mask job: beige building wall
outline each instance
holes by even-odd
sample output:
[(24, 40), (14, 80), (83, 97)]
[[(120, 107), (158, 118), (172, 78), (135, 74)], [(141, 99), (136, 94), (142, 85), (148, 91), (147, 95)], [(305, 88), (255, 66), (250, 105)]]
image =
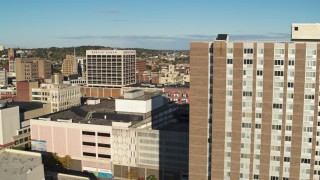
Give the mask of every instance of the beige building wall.
[(17, 81), (30, 80), (41, 78), (47, 79), (51, 77), (51, 62), (45, 59), (35, 58), (16, 58), (15, 61), (16, 79)]
[(65, 75), (77, 74), (78, 73), (77, 71), (78, 65), (76, 57), (73, 55), (66, 55), (66, 57), (63, 61), (62, 68), (62, 74)]
[(13, 107), (9, 108), (5, 108), (0, 110), (0, 149), (6, 146), (9, 146), (11, 142), (13, 145), (13, 136), (16, 135), (17, 135), (17, 130), (20, 129), (20, 122), (19, 111), (19, 107)]
[(32, 101), (45, 103), (49, 103), (51, 108), (51, 112), (55, 112), (71, 108), (72, 107), (81, 105), (81, 95), (80, 86), (72, 86), (60, 84), (41, 84), (41, 88), (33, 88), (32, 91)]
[(292, 41), (320, 41), (320, 24), (316, 23), (317, 24), (308, 24), (300, 23), (293, 23), (291, 29), (291, 37)]

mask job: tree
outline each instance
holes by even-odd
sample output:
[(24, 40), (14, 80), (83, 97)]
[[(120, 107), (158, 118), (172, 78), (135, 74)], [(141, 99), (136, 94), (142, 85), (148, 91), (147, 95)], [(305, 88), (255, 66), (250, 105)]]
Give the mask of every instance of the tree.
[(60, 161), (62, 165), (65, 169), (69, 169), (72, 161), (71, 157), (68, 155), (64, 156), (63, 158), (59, 158)]
[(147, 180), (157, 180), (155, 176), (153, 175), (151, 175), (147, 177)]
[(137, 178), (137, 175), (135, 171), (134, 173), (134, 171), (130, 169), (128, 172), (128, 179), (132, 180)]

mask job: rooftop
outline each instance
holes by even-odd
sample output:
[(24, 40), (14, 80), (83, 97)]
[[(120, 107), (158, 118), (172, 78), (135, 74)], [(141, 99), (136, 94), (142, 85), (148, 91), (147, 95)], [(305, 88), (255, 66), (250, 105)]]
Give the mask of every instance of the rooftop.
[(21, 114), (22, 113), (33, 110), (42, 108), (44, 104), (45, 103), (37, 102), (31, 102), (17, 101), (13, 101), (11, 102), (7, 102), (7, 107), (10, 107), (19, 106), (19, 110)]
[(27, 173), (32, 172), (33, 169), (42, 165), (42, 163), (41, 154), (37, 153), (14, 150), (9, 149), (11, 150), (7, 150), (0, 152), (0, 165), (1, 179), (9, 179), (20, 180), (26, 179)]
[(100, 104), (90, 105), (85, 105), (74, 107), (71, 108), (66, 110), (42, 116), (40, 117), (45, 118), (51, 118), (52, 121), (57, 121), (58, 119), (69, 120), (67, 119), (72, 119), (72, 123), (90, 124), (111, 126), (113, 121), (118, 122), (132, 122), (132, 124), (134, 124), (142, 120), (142, 116), (129, 114), (119, 114), (114, 111), (115, 109), (115, 101), (113, 100), (107, 100), (105, 99), (100, 101)]

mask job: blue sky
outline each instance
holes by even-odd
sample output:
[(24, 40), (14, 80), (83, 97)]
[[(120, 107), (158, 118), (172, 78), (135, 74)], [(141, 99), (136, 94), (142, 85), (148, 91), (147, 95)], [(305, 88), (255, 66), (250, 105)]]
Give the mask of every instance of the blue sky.
[(34, 48), (39, 47), (64, 47), (84, 45), (100, 45), (113, 47), (163, 49), (189, 49), (189, 41), (204, 41), (213, 40), (218, 33), (229, 33), (231, 40), (290, 40), (290, 23), (320, 23), (320, 0), (200, 0), (82, 0), (0, 0), (0, 15), (1, 19), (0, 32), (0, 43), (8, 47)]

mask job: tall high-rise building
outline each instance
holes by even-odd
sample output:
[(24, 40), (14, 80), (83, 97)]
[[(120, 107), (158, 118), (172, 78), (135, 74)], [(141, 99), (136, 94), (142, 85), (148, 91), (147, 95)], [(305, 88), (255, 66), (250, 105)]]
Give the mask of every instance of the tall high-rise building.
[(16, 80), (18, 81), (29, 80), (38, 79), (40, 78), (47, 79), (51, 78), (51, 61), (47, 60), (48, 59), (34, 58), (17, 58), (16, 57), (15, 62)]
[(192, 42), (190, 47), (191, 63), (190, 113), (189, 158), (189, 179), (269, 179), (276, 180), (299, 179), (320, 179), (320, 97), (319, 88), (320, 42), (228, 42), (228, 35), (218, 35), (214, 42)]
[(78, 63), (76, 57), (73, 55), (66, 55), (66, 57), (63, 61), (62, 68), (62, 74), (65, 75), (78, 74)]
[(136, 84), (136, 76), (135, 72), (136, 68), (136, 50), (86, 50), (86, 73), (87, 85), (90, 87), (122, 87), (127, 85)]

